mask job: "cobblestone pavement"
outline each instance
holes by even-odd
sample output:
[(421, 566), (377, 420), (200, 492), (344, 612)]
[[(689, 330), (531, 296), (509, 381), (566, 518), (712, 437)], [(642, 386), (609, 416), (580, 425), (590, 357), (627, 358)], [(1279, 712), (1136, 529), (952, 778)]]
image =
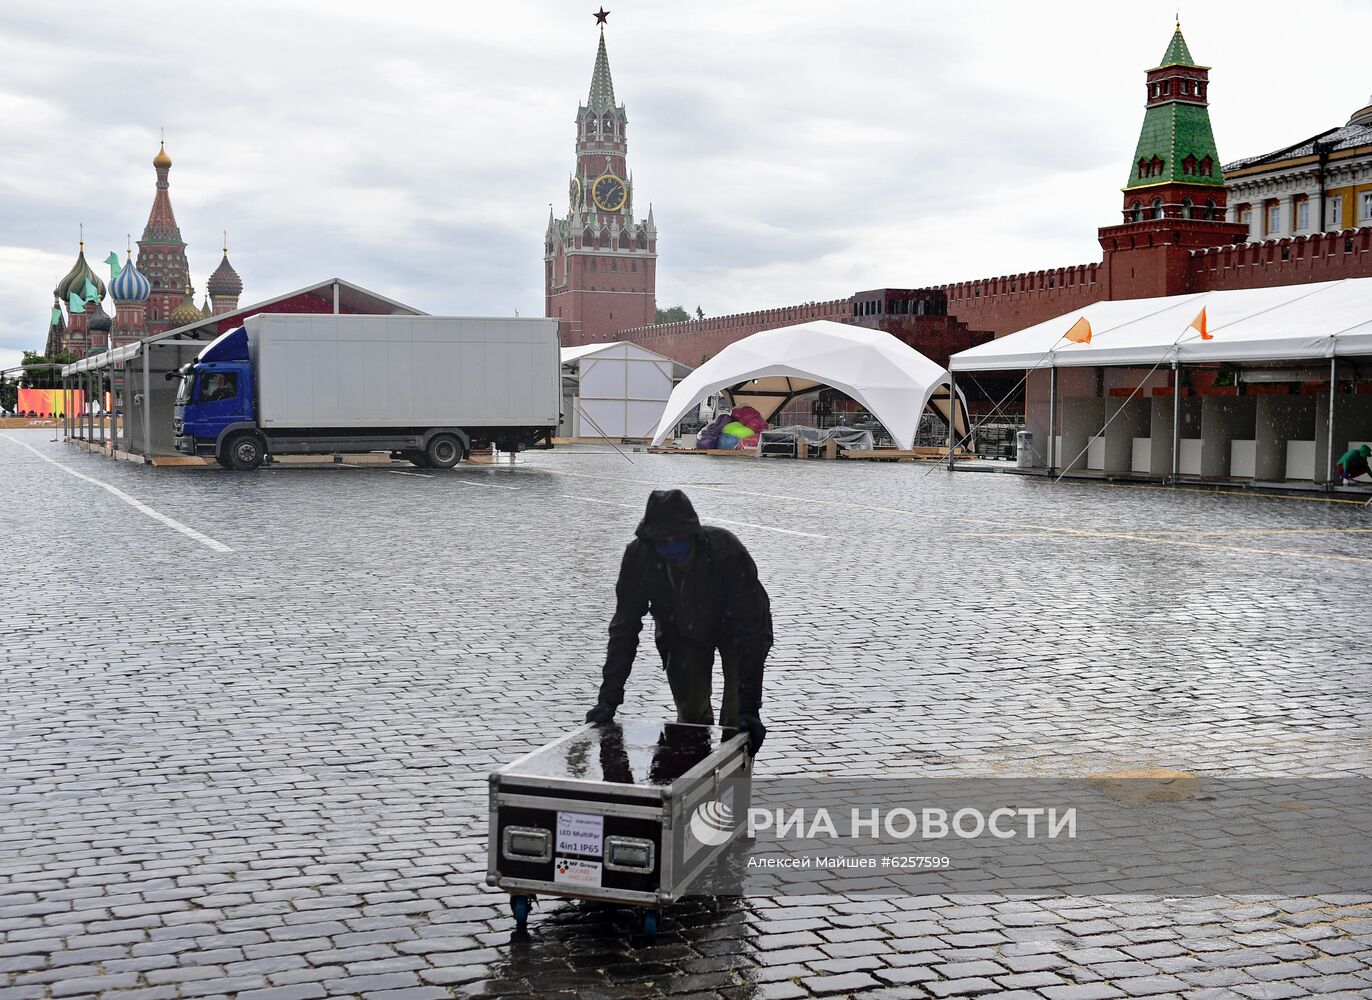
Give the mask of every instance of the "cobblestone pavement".
[[(1204, 776), (1366, 774), (1372, 681), (1367, 650), (1372, 514), (1355, 505), (1040, 481), (894, 465), (791, 463), (561, 451), (431, 475), (346, 466), (236, 473), (127, 466), (52, 443), (48, 430), (0, 434), (0, 515), (7, 563), (0, 731), (0, 1000), (101, 995), (137, 1000), (219, 996), (283, 1000), (360, 995), (395, 1000), (503, 996), (900, 997), (993, 995), (1067, 1000), (1143, 996), (1268, 998), (1372, 995), (1372, 899), (1348, 897), (823, 897), (688, 901), (668, 912), (656, 945), (643, 943), (633, 913), (546, 900), (516, 940), (505, 898), (484, 886), (486, 772), (577, 724), (593, 697), (617, 562), (650, 487), (684, 485), (705, 515), (745, 539), (773, 596), (778, 642), (769, 665), (765, 714), (771, 730), (757, 773), (1075, 775), (1120, 768), (1176, 768)], [(671, 701), (662, 674), (641, 657), (622, 714), (665, 718)], [(218, 552), (66, 469), (97, 479), (232, 551)]]

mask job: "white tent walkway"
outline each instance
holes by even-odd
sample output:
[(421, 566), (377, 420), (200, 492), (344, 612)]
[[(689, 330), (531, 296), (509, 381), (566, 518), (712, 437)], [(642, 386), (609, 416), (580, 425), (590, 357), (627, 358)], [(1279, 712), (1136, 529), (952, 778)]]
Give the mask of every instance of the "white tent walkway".
[[(956, 354), (949, 360), (952, 372), (1024, 369), (1055, 366), (1149, 365), (1162, 361), (1198, 362), (1289, 361), (1372, 354), (1372, 278), (1355, 278), (1323, 283), (1199, 293), (1166, 297), (1098, 302)], [(1082, 316), (1091, 324), (1091, 343), (1072, 343), (1062, 339), (1070, 327)], [(1204, 306), (1212, 340), (1202, 340), (1198, 332), (1188, 327)]]
[[(735, 405), (751, 405), (767, 420), (791, 399), (827, 386), (840, 390), (867, 408), (902, 448), (911, 448), (924, 408), (932, 405), (946, 420), (950, 410), (950, 377), (947, 371), (888, 333), (830, 321), (820, 320), (758, 333), (730, 345), (690, 374), (674, 389), (652, 441), (659, 445), (694, 407), (714, 393), (724, 391)], [(965, 407), (958, 406), (958, 433), (965, 427)]]
[[(1095, 303), (952, 356), (952, 372), (1026, 370), (1026, 425), (1039, 445), (1037, 466), (1051, 474), (1061, 471), (1180, 480), (1329, 483), (1332, 464), (1347, 448), (1372, 438), (1372, 277), (1336, 281)], [(1069, 342), (1064, 336), (1083, 317), (1091, 326), (1090, 342)], [(1210, 338), (1204, 340), (1195, 325), (1203, 308)]]

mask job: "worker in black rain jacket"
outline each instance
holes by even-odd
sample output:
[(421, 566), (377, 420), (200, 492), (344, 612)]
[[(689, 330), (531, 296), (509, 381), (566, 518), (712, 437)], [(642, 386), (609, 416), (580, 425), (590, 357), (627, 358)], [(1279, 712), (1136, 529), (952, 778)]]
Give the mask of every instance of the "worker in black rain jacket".
[(624, 689), (635, 658), (644, 614), (653, 615), (656, 639), (681, 723), (713, 724), (712, 687), (714, 652), (719, 650), (723, 679), (719, 724), (748, 733), (750, 753), (756, 754), (767, 732), (760, 718), (764, 666), (773, 638), (769, 596), (758, 578), (755, 563), (738, 537), (723, 528), (701, 525), (689, 498), (680, 490), (652, 491), (643, 517), (625, 551), (616, 585), (617, 606), (609, 627), (609, 643), (598, 703), (586, 714), (587, 723), (608, 723), (623, 700)]

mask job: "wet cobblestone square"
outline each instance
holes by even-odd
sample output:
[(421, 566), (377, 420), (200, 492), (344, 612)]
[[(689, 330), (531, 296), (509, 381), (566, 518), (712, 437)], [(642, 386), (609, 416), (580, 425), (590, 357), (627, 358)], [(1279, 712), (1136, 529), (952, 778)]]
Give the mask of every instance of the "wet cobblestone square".
[[(1372, 898), (1340, 896), (840, 896), (690, 900), (668, 911), (656, 944), (642, 942), (627, 910), (545, 900), (515, 939), (506, 898), (485, 886), (486, 773), (579, 724), (597, 686), (617, 564), (650, 488), (682, 486), (707, 520), (730, 528), (748, 544), (772, 597), (777, 642), (768, 665), (764, 716), (770, 730), (757, 775), (1073, 777), (1116, 770), (1173, 769), (1201, 778), (1367, 776), (1372, 684), (1367, 588), (1372, 561), (1372, 515), (1357, 504), (948, 473), (918, 465), (766, 462), (561, 450), (438, 474), (385, 466), (275, 467), (250, 475), (117, 464), (52, 442), (50, 431), (0, 432), (0, 514), (7, 558), (0, 738), (0, 1000), (106, 995), (135, 1000), (220, 996), (283, 1000), (335, 997), (939, 997), (989, 995), (1067, 1000), (1143, 996), (1268, 998), (1372, 995)], [(622, 715), (669, 718), (671, 695), (650, 651), (641, 649)], [(131, 506), (102, 483), (231, 550), (220, 552)]]

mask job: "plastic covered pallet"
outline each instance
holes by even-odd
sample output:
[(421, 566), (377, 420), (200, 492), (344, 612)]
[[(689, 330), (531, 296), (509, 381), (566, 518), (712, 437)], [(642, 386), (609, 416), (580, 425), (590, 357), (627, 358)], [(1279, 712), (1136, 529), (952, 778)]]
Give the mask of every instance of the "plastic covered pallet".
[(801, 425), (794, 425), (762, 431), (757, 450), (762, 457), (797, 457), (797, 441), (804, 440), (814, 454), (829, 440), (834, 440), (839, 450), (868, 450), (874, 448), (874, 440), (870, 431), (853, 428), (839, 427), (824, 429)]

